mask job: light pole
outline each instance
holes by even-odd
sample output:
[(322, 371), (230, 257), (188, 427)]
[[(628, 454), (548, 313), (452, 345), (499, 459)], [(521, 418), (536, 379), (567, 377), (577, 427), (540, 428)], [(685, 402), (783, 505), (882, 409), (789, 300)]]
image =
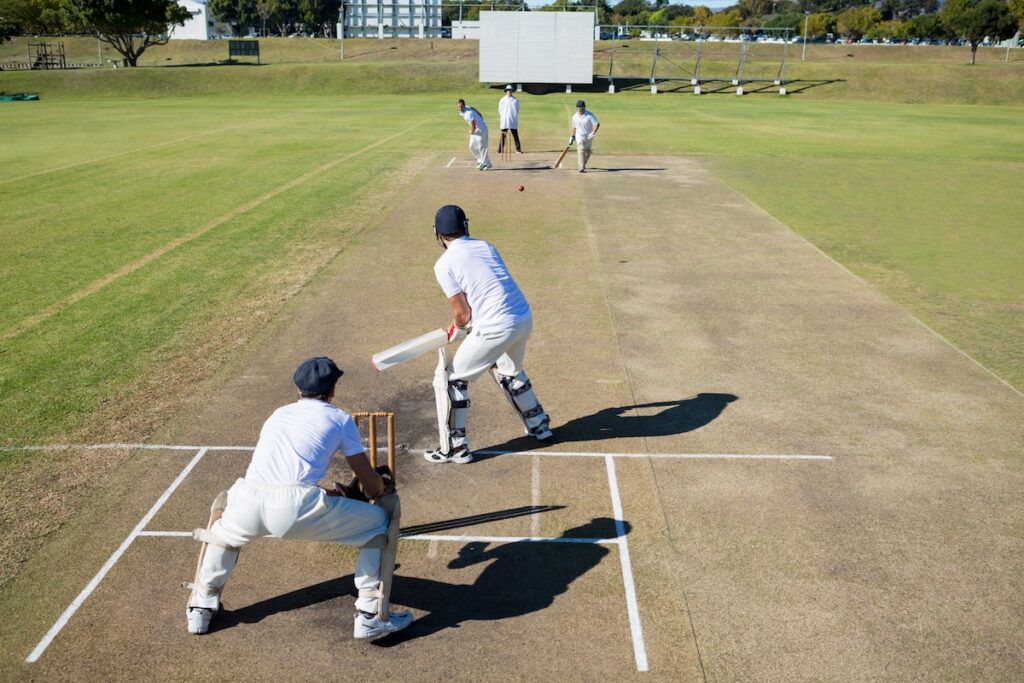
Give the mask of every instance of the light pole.
[(805, 10), (805, 21), (803, 37), (802, 50), (802, 56), (801, 61), (806, 61), (806, 56), (807, 36), (809, 16), (810, 12)]

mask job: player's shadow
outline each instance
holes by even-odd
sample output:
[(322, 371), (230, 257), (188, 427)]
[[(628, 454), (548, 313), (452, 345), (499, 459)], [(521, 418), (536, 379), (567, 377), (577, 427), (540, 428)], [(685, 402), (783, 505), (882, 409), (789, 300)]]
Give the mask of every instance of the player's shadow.
[[(457, 628), (468, 621), (484, 621), (513, 618), (546, 609), (578, 578), (598, 565), (611, 550), (597, 540), (617, 538), (615, 519), (595, 518), (588, 523), (565, 531), (558, 541), (518, 541), (489, 548), (486, 542), (470, 542), (463, 546), (448, 564), (448, 569), (460, 569), (479, 564), (483, 567), (473, 584), (453, 584), (419, 577), (395, 576), (392, 596), (394, 604), (425, 612), (403, 631), (373, 641), (376, 646), (389, 647), (451, 628)], [(630, 523), (623, 522), (623, 533), (629, 533)]]
[[(597, 541), (614, 539), (619, 536), (614, 519), (596, 518), (586, 524), (566, 530), (557, 541), (519, 541), (488, 548), (485, 542), (466, 543), (448, 564), (448, 569), (460, 569), (479, 564), (486, 564), (473, 584), (456, 584), (396, 574), (392, 590), (392, 599), (397, 608), (408, 607), (427, 613), (401, 632), (373, 641), (377, 646), (387, 647), (459, 626), (464, 622), (512, 618), (545, 609), (578, 578), (596, 566), (611, 551)], [(349, 574), (251, 604), (237, 610), (223, 609), (211, 623), (210, 634), (244, 624), (258, 623), (271, 615), (309, 607), (344, 597), (355, 598), (354, 577)], [(351, 604), (339, 604), (342, 613), (325, 617), (333, 624), (336, 620), (346, 629), (351, 623)], [(622, 521), (622, 534), (629, 533), (631, 525)]]
[[(728, 405), (738, 399), (737, 395), (725, 393), (701, 393), (691, 398), (606, 408), (590, 415), (573, 419), (552, 429), (554, 437), (542, 445), (617, 438), (670, 436), (697, 430), (718, 418)], [(474, 452), (474, 460), (481, 460), (497, 456), (491, 451), (518, 451), (535, 449), (540, 444), (531, 438), (524, 436)], [(653, 414), (637, 414), (637, 410), (663, 409)]]

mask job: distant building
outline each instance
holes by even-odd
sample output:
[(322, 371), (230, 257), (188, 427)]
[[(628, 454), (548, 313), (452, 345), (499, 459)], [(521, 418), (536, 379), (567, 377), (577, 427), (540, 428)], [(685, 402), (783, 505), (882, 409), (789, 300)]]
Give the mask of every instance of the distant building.
[(208, 9), (206, 0), (177, 0), (179, 5), (185, 8), (191, 15), (183, 26), (174, 26), (170, 32), (170, 39), (176, 39), (208, 40), (232, 36), (231, 28), (214, 20)]
[(442, 38), (442, 0), (403, 0), (399, 2), (380, 0), (345, 0), (344, 5), (344, 36), (349, 38)]

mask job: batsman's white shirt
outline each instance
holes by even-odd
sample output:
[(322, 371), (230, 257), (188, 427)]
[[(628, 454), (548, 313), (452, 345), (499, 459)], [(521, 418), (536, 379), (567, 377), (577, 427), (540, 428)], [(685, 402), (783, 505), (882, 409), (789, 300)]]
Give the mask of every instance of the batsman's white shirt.
[(474, 332), (485, 332), (519, 326), (532, 318), (528, 303), (510, 274), (498, 251), (489, 243), (483, 240), (461, 237), (448, 244), (448, 248), (436, 262), (434, 268), (437, 281), (448, 298), (464, 292), (472, 311), (472, 323)]
[(480, 113), (472, 107), (467, 105), (461, 115), (467, 123), (475, 122), (476, 130), (486, 134), (487, 131), (487, 127)]
[(325, 476), (334, 452), (340, 450), (346, 457), (365, 452), (356, 425), (350, 415), (331, 404), (315, 399), (301, 399), (296, 402), (278, 408), (264, 424), (245, 478), (249, 484), (303, 484), (314, 485)]
[(498, 110), (499, 114), (500, 126), (501, 130), (512, 129), (518, 129), (518, 121), (519, 103), (518, 99), (513, 96), (503, 97), (499, 100)]
[(598, 119), (589, 111), (585, 111), (583, 115), (577, 113), (573, 115), (571, 123), (577, 137), (577, 139), (586, 138), (593, 136), (596, 127), (599, 123)]

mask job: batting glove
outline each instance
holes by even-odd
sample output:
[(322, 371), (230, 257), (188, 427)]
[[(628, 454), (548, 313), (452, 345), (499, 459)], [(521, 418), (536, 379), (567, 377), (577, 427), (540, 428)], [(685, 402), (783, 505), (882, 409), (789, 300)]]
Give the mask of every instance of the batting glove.
[(575, 141), (575, 135), (574, 135), (572, 136), (571, 136), (568, 142), (568, 145), (572, 145)]
[(460, 341), (467, 336), (469, 329), (468, 327), (458, 327), (456, 324), (452, 323), (447, 330), (448, 336), (448, 343), (454, 343)]

